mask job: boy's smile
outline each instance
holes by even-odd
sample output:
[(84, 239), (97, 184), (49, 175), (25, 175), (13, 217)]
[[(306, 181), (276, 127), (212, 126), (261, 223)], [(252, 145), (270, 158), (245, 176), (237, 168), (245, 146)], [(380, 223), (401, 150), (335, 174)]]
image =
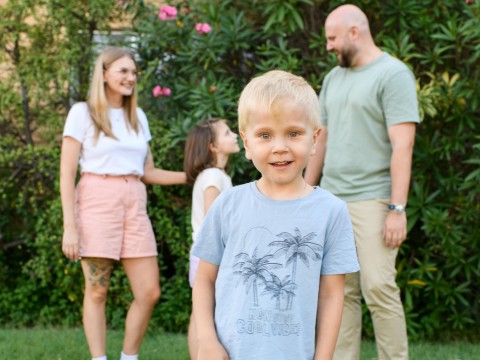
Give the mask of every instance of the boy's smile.
[(291, 194), (293, 198), (298, 197), (305, 188), (305, 184), (302, 175), (310, 156), (315, 150), (314, 146), (318, 133), (309, 122), (306, 113), (302, 107), (294, 104), (290, 101), (281, 99), (272, 105), (270, 110), (266, 105), (260, 105), (250, 113), (248, 124), (244, 132), (240, 133), (244, 143), (247, 158), (252, 160), (255, 166), (263, 176), (257, 184), (268, 197), (270, 193), (282, 193), (282, 197), (287, 194)]

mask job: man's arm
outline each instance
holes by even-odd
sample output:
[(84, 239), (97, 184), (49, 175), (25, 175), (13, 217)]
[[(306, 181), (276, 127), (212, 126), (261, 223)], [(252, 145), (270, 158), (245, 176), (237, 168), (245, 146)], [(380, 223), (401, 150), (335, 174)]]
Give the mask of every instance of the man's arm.
[(198, 336), (198, 360), (228, 360), (228, 355), (226, 351), (219, 341), (216, 332), (214, 320), (215, 298), (215, 283), (218, 272), (218, 266), (214, 265), (203, 260), (201, 260), (196, 274), (193, 289), (193, 313), (195, 317), (196, 327), (196, 332)]
[[(392, 183), (391, 196), (390, 203), (407, 205), (407, 203), (410, 181), (413, 151), (416, 127), (416, 123), (402, 123), (388, 127), (388, 133), (392, 148), (392, 152), (390, 168)], [(386, 217), (384, 229), (384, 238), (386, 245), (397, 249), (405, 239), (407, 234), (407, 220), (405, 211), (399, 214), (391, 210)]]
[(316, 338), (316, 347), (314, 360), (331, 360), (333, 356), (342, 318), (342, 314), (344, 297), (344, 290), (345, 274), (338, 275), (322, 275), (321, 277), (317, 313)]
[(318, 185), (321, 175), (323, 167), (326, 150), (327, 132), (327, 128), (324, 126), (320, 126), (320, 131), (317, 142), (316, 147), (315, 153), (311, 156), (306, 167), (304, 176), (305, 180), (309, 185), (314, 186)]

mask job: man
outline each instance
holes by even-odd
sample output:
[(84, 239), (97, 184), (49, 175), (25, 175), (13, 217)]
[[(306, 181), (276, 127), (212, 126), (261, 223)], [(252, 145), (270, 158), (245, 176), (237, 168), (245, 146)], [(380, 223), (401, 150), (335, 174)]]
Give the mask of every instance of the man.
[(379, 359), (408, 359), (408, 345), (404, 312), (400, 297), (400, 292), (395, 280), (396, 274), (395, 261), (398, 249), (406, 237), (406, 218), (405, 209), (407, 201), (416, 124), (419, 120), (414, 76), (402, 62), (381, 51), (374, 43), (366, 15), (354, 5), (342, 5), (330, 13), (325, 24), (327, 51), (336, 53), (338, 65), (325, 77), (320, 96), (322, 129), (316, 154), (310, 160), (305, 173), (305, 179), (310, 184), (317, 184), (322, 174), (321, 186), (347, 202), (354, 229), (357, 252), (360, 264), (360, 273), (347, 274), (345, 289), (345, 302), (340, 332), (335, 351), (335, 360), (360, 359), (361, 307), (360, 283), (363, 296), (372, 316)]

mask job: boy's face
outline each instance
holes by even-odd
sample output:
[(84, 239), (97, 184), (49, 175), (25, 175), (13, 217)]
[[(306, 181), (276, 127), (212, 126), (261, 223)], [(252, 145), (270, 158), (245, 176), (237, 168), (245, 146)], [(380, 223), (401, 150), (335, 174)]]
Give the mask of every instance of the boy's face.
[(286, 101), (279, 100), (269, 110), (267, 106), (259, 106), (250, 113), (247, 127), (240, 134), (244, 143), (247, 158), (253, 161), (254, 165), (262, 175), (261, 183), (273, 190), (280, 187), (285, 190), (290, 186), (293, 191), (296, 185), (302, 182), (302, 173), (310, 157), (315, 151), (315, 146), (319, 130), (315, 130), (308, 120), (306, 112), (302, 107), (296, 106)]

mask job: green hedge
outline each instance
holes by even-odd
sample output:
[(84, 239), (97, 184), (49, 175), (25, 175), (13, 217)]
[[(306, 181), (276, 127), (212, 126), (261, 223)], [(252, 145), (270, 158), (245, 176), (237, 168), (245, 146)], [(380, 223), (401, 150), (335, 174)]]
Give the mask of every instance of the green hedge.
[[(475, 326), (480, 320), (480, 292), (478, 279), (480, 275), (480, 159), (479, 84), (480, 64), (480, 4), (461, 1), (407, 0), (398, 1), (365, 0), (352, 2), (365, 10), (370, 19), (372, 31), (379, 46), (407, 63), (416, 74), (422, 123), (418, 127), (408, 211), (409, 235), (398, 256), (398, 282), (402, 290), (410, 339), (479, 338)], [(139, 1), (122, 2), (122, 9), (133, 14), (132, 26), (136, 41), (128, 46), (135, 46), (142, 69), (140, 84), (141, 104), (148, 115), (153, 136), (152, 146), (157, 167), (180, 170), (185, 136), (192, 124), (209, 116), (223, 116), (236, 126), (236, 104), (240, 91), (253, 75), (275, 68), (287, 70), (303, 76), (319, 91), (323, 77), (336, 63), (335, 56), (326, 53), (322, 26), (328, 13), (343, 1), (296, 0), (206, 1), (174, 1), (179, 13), (175, 19), (162, 21), (158, 17), (159, 9)], [(0, 222), (3, 247), (0, 251), (0, 321), (16, 325), (51, 324), (80, 325), (82, 279), (79, 266), (68, 262), (60, 252), (62, 224), (56, 177), (58, 172), (58, 148), (26, 147), (7, 137), (0, 140)], [(160, 254), (162, 298), (154, 313), (152, 326), (172, 331), (186, 330), (190, 308), (190, 293), (187, 276), (190, 241), (190, 187), (186, 186), (149, 187), (149, 211), (157, 237)], [(112, 281), (108, 317), (112, 326), (121, 327), (130, 296), (124, 274), (118, 268)], [(243, 183), (258, 176), (253, 167), (241, 155), (232, 158), (233, 183)], [(23, 179), (9, 177), (16, 161), (26, 165)], [(155, 85), (171, 88), (171, 96), (153, 97), (152, 90)], [(195, 29), (196, 23), (208, 23), (212, 29), (208, 34), (198, 34)], [(364, 336), (373, 336), (369, 317), (364, 317)], [(10, 247), (17, 238), (26, 240)]]

